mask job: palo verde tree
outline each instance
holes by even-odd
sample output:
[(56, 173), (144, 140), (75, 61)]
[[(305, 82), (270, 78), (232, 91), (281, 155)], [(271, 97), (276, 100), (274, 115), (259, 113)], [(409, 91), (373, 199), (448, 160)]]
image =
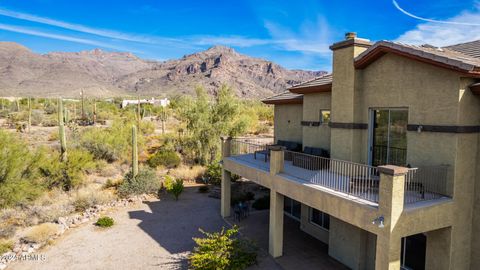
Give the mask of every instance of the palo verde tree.
[(197, 87), (196, 92), (197, 96), (195, 100), (187, 97), (183, 102), (186, 103), (178, 106), (180, 118), (185, 122), (188, 133), (188, 138), (187, 145), (194, 153), (198, 160), (202, 164), (207, 164), (212, 162), (218, 158), (220, 143), (219, 139), (221, 135), (227, 135), (233, 137), (245, 133), (250, 123), (251, 119), (244, 116), (243, 112), (246, 109), (244, 105), (233, 93), (232, 89), (224, 84), (219, 90), (217, 96), (214, 100), (210, 100), (207, 94), (203, 88)]

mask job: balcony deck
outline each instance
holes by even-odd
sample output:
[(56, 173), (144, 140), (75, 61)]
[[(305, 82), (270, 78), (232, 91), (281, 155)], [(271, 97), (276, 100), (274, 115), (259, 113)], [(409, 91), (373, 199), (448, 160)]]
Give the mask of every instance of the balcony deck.
[[(293, 165), (291, 161), (285, 160), (284, 169), (280, 176), (293, 181), (299, 182), (306, 186), (339, 196), (349, 200), (355, 201), (359, 203), (369, 205), (374, 207), (378, 206), (378, 188), (358, 190), (350, 190), (350, 178), (341, 174), (338, 174), (327, 169), (321, 170), (309, 170)], [(443, 196), (439, 198), (437, 194), (426, 192), (423, 194), (415, 190), (405, 190), (405, 202), (415, 202), (407, 204), (410, 207), (415, 207), (429, 205), (440, 200), (451, 199)], [(228, 159), (230, 159), (242, 165), (267, 172), (271, 169), (269, 161), (265, 162), (265, 156), (262, 154), (257, 154), (256, 160), (253, 154), (242, 154), (238, 155), (232, 156)], [(325, 179), (331, 179), (326, 182)], [(344, 192), (348, 189), (348, 193)]]

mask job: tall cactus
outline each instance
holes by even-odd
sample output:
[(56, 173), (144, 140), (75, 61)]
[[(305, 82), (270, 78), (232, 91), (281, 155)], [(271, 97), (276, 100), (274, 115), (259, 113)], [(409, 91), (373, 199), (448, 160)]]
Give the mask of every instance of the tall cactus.
[(81, 93), (81, 115), (82, 121), (86, 120), (85, 108), (84, 97), (84, 91), (82, 88)]
[(65, 129), (64, 122), (63, 107), (62, 98), (58, 98), (58, 118), (59, 132), (60, 146), (61, 154), (60, 158), (62, 162), (66, 161), (67, 159), (67, 149), (66, 142)]
[(93, 111), (92, 120), (94, 125), (96, 124), (97, 114), (97, 110), (96, 99), (94, 99), (93, 107)]
[(27, 128), (27, 132), (30, 133), (31, 129), (31, 123), (32, 109), (31, 98), (29, 97), (27, 101), (28, 103), (28, 113)]
[(140, 98), (138, 94), (137, 99), (137, 112), (136, 110), (137, 125), (138, 129), (142, 128), (140, 127), (141, 119), (141, 109)]
[(138, 156), (137, 137), (137, 129), (135, 125), (133, 125), (132, 128), (132, 171), (133, 177), (136, 177), (138, 173)]

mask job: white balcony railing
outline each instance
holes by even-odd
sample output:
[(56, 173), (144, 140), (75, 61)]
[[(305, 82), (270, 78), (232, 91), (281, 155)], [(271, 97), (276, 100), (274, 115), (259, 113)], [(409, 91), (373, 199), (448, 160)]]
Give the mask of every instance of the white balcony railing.
[[(284, 150), (285, 165), (282, 173), (299, 179), (314, 184), (361, 199), (378, 204), (380, 180), (379, 172), (377, 167), (353, 162), (311, 155), (299, 152)], [(431, 166), (429, 167), (410, 168), (405, 178), (405, 204), (409, 204), (424, 201), (437, 199), (446, 197), (450, 197), (447, 188), (449, 166)], [(240, 157), (251, 162), (255, 162), (257, 166), (268, 169), (268, 162), (270, 154), (269, 147), (265, 144), (250, 140), (251, 141), (232, 139), (230, 146), (230, 155)]]

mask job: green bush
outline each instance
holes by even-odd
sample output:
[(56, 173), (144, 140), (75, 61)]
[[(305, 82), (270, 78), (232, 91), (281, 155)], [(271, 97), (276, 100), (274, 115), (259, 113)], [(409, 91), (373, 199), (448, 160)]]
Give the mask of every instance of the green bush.
[(152, 194), (156, 194), (161, 187), (161, 183), (157, 178), (154, 170), (145, 167), (140, 169), (136, 177), (134, 177), (131, 171), (126, 174), (122, 183), (119, 185), (118, 190), (119, 195), (125, 197), (129, 195), (137, 194), (145, 194), (143, 193)]
[(27, 144), (13, 135), (0, 129), (0, 208), (3, 208), (26, 202), (31, 201), (38, 197), (46, 189), (38, 166), (44, 162), (45, 156), (42, 151), (32, 151)]
[(193, 238), (197, 246), (194, 249), (189, 259), (191, 268), (199, 270), (242, 270), (256, 263), (257, 257), (257, 248), (251, 241), (238, 237), (238, 229), (236, 226), (231, 229), (226, 230), (223, 227), (220, 232), (208, 233), (201, 230), (205, 237), (203, 238)]
[(114, 219), (110, 217), (106, 216), (104, 217), (100, 217), (95, 224), (97, 226), (104, 228), (110, 227), (114, 225)]
[(206, 170), (205, 175), (208, 179), (209, 183), (215, 185), (219, 185), (221, 184), (222, 170), (220, 163), (216, 162), (208, 165)]
[(67, 161), (63, 162), (59, 162), (59, 153), (55, 151), (50, 154), (49, 160), (41, 165), (41, 171), (47, 180), (46, 183), (49, 188), (60, 187), (65, 190), (70, 190), (83, 184), (86, 172), (95, 168), (95, 164), (92, 155), (87, 151), (79, 149), (69, 149)]
[(165, 178), (164, 186), (165, 186), (167, 192), (171, 194), (175, 197), (175, 200), (178, 200), (178, 198), (183, 191), (184, 187), (183, 180), (179, 179), (175, 179), (172, 177), (167, 175)]
[(172, 151), (165, 150), (161, 150), (150, 156), (150, 157), (147, 161), (148, 165), (153, 168), (155, 168), (159, 166), (160, 165), (164, 166), (167, 168), (174, 168), (178, 166), (180, 164), (181, 160), (179, 156), (176, 152)]
[[(129, 155), (131, 138), (131, 126), (130, 122), (117, 120), (113, 123), (111, 127), (105, 128), (91, 128), (86, 130), (80, 137), (80, 145), (92, 154), (95, 159), (102, 159), (111, 162), (128, 159)], [(138, 136), (139, 147), (143, 146), (143, 136)]]
[(270, 207), (270, 196), (268, 195), (266, 195), (262, 197), (254, 201), (254, 202), (252, 205), (253, 208), (257, 210), (262, 210), (271, 208)]
[(240, 192), (238, 193), (234, 193), (232, 194), (231, 203), (232, 206), (237, 204), (240, 202), (244, 202), (254, 200), (255, 195), (251, 192)]

